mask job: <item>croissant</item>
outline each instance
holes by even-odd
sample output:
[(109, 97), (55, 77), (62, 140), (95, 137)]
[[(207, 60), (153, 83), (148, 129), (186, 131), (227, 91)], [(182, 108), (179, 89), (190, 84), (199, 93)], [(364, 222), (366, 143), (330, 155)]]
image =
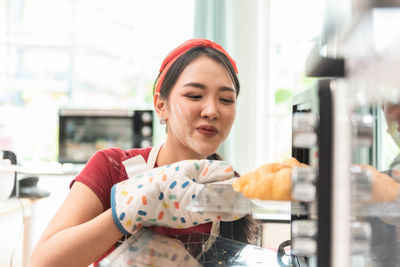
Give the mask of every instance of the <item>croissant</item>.
[(264, 200), (270, 200), (291, 201), (291, 175), (292, 167), (299, 166), (308, 166), (301, 163), (294, 158), (289, 158), (280, 163), (272, 163), (263, 165), (254, 171), (247, 173), (234, 182), (232, 186), (235, 191), (244, 193), (243, 194), (248, 198)]
[[(293, 167), (308, 165), (301, 163), (294, 158), (289, 158), (280, 163), (272, 163), (263, 165), (254, 171), (247, 173), (234, 182), (232, 186), (235, 191), (243, 193), (247, 198), (265, 200), (270, 200), (291, 201), (291, 190), (292, 186), (291, 173)], [(358, 166), (371, 170), (373, 179), (372, 180), (372, 192), (370, 202), (374, 203), (381, 202), (391, 202), (396, 201), (400, 194), (400, 185), (387, 175), (378, 171), (370, 165), (361, 164)]]

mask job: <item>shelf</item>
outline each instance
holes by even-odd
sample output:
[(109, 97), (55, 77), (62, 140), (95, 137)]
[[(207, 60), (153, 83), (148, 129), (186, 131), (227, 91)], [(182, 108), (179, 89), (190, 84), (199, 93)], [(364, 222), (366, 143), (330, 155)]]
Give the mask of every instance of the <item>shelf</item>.
[(353, 214), (360, 217), (383, 217), (390, 218), (399, 217), (400, 215), (400, 198), (399, 198), (394, 202), (371, 203), (357, 204), (353, 204), (352, 211)]
[(255, 218), (268, 220), (269, 219), (273, 220), (277, 219), (284, 220), (289, 220), (291, 214), (305, 215), (309, 214), (303, 206), (299, 205), (292, 206), (290, 201), (277, 201), (255, 200), (246, 198), (241, 192), (235, 192), (230, 184), (211, 184), (205, 186), (200, 192), (196, 198), (192, 200), (186, 208), (191, 211), (196, 212), (214, 212), (248, 214), (253, 214)]

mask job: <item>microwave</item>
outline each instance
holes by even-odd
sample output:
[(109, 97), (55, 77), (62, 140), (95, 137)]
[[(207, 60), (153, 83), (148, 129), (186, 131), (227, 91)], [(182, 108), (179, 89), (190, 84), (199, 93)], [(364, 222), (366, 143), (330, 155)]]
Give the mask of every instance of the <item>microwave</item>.
[(107, 148), (117, 147), (122, 149), (141, 148), (152, 146), (153, 138), (153, 121), (154, 115), (152, 110), (134, 110), (128, 109), (124, 110), (108, 109), (83, 109), (63, 108), (59, 110), (59, 120), (58, 161), (62, 163), (85, 164), (96, 151)]

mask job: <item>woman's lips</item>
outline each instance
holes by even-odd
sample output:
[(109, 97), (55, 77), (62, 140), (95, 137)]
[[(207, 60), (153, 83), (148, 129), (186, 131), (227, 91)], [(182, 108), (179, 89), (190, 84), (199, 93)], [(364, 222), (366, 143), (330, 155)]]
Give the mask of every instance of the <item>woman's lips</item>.
[(218, 132), (217, 128), (213, 126), (209, 125), (202, 125), (197, 128), (197, 131), (204, 136), (208, 137), (212, 137), (216, 135)]

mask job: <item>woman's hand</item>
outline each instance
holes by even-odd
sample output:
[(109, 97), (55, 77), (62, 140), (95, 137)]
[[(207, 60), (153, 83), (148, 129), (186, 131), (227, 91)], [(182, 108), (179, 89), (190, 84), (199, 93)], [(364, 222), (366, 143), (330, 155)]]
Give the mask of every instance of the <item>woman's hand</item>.
[(360, 167), (370, 170), (372, 174), (372, 193), (370, 202), (394, 202), (399, 197), (400, 189), (400, 185), (396, 182), (389, 176), (385, 174), (380, 172), (373, 167), (369, 165), (363, 164), (359, 164)]
[(200, 224), (218, 220), (229, 221), (237, 219), (244, 215), (226, 214), (221, 214), (202, 212), (190, 212), (185, 208), (195, 196), (199, 193), (206, 183), (221, 181), (229, 179), (234, 177), (234, 172), (232, 166), (223, 161), (201, 160), (185, 160), (173, 164), (153, 169), (149, 171), (130, 178), (113, 186), (111, 194), (111, 204), (114, 221), (122, 233), (126, 234), (133, 233), (142, 226), (159, 225), (174, 228), (187, 228)]

